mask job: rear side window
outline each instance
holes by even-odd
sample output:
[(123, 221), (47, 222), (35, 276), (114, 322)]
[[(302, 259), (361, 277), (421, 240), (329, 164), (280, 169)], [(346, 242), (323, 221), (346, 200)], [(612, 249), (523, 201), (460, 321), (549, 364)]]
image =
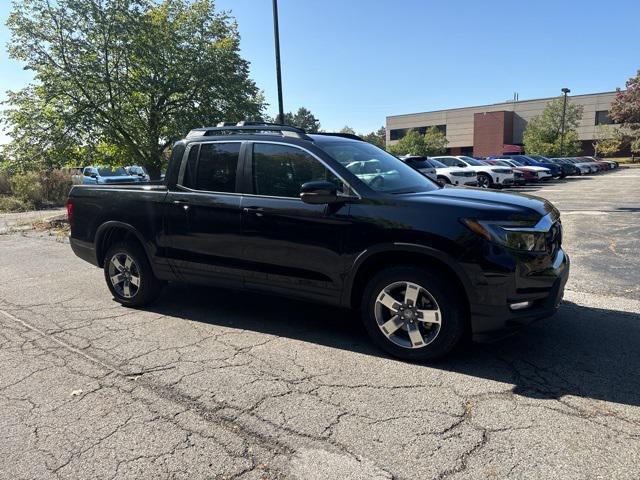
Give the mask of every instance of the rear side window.
[(241, 142), (231, 143), (205, 143), (191, 148), (184, 173), (183, 182), (184, 186), (198, 190), (217, 192), (236, 192), (236, 178)]
[(339, 192), (344, 192), (344, 183), (314, 157), (297, 148), (283, 145), (255, 143), (253, 149), (252, 165), (254, 193), (258, 195), (284, 197), (299, 198), (301, 185), (311, 181), (329, 181), (335, 183)]

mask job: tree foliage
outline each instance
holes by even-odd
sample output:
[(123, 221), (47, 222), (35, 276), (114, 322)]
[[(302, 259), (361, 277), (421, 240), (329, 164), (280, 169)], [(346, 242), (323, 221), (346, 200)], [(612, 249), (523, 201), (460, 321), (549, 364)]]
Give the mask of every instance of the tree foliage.
[(308, 133), (317, 133), (321, 128), (320, 121), (313, 115), (311, 111), (304, 107), (300, 107), (295, 114), (291, 112), (285, 113), (284, 118), (284, 124), (291, 125), (304, 129)]
[(444, 133), (436, 127), (433, 126), (426, 129), (424, 136), (415, 130), (411, 130), (395, 144), (388, 147), (388, 151), (395, 155), (413, 155), (428, 156), (444, 154), (446, 150), (447, 141)]
[(355, 135), (356, 134), (354, 129), (346, 125), (340, 130), (339, 134), (340, 133)]
[(618, 123), (622, 124), (620, 129), (624, 142), (629, 144), (632, 152), (635, 154), (640, 154), (640, 69), (634, 77), (630, 78), (626, 83), (626, 90), (618, 92), (611, 106), (609, 114), (612, 119)]
[(13, 143), (8, 152), (17, 163), (38, 161), (42, 163), (82, 162), (83, 154), (95, 143), (110, 145), (126, 154), (126, 162), (143, 164), (154, 177), (159, 175), (164, 150), (194, 127), (223, 121), (259, 118), (263, 107), (262, 95), (249, 77), (249, 65), (239, 55), (239, 38), (236, 25), (226, 14), (215, 12), (213, 0), (117, 0), (95, 0), (84, 2), (73, 0), (25, 0), (15, 3), (7, 23), (11, 31), (10, 56), (25, 63), (26, 68), (34, 72), (34, 84), (8, 95), (9, 107), (4, 116)]
[(595, 156), (602, 157), (606, 157), (611, 156), (618, 152), (621, 148), (623, 143), (622, 136), (619, 129), (615, 128), (610, 125), (599, 125), (596, 129), (595, 138), (593, 144)]
[(384, 126), (381, 126), (377, 131), (371, 132), (367, 134), (361, 135), (364, 140), (385, 150), (386, 144), (386, 130)]
[(583, 114), (583, 106), (573, 104), (568, 98), (566, 109), (564, 143), (561, 136), (562, 128), (563, 96), (550, 101), (544, 109), (542, 114), (529, 120), (523, 136), (524, 147), (527, 153), (553, 157), (564, 156), (570, 156), (580, 154), (581, 144), (576, 131)]

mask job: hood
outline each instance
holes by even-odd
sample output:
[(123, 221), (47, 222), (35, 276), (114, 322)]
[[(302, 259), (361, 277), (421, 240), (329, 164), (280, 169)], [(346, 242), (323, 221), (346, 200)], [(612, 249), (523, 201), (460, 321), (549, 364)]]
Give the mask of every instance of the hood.
[(403, 195), (403, 199), (410, 203), (423, 204), (430, 204), (437, 208), (451, 207), (455, 208), (461, 217), (469, 217), (486, 220), (523, 220), (536, 222), (543, 216), (553, 211), (557, 212), (556, 208), (546, 200), (535, 196), (517, 193), (506, 193), (489, 191), (485, 189), (467, 188), (442, 188), (429, 192)]

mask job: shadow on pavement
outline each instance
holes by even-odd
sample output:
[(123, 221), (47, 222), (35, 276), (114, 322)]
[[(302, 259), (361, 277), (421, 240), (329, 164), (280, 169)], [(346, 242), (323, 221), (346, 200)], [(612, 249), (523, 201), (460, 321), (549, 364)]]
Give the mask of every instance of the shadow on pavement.
[[(464, 345), (443, 360), (422, 366), (513, 384), (515, 393), (534, 398), (558, 398), (569, 395), (631, 405), (640, 405), (640, 314), (584, 307), (566, 301), (554, 317), (540, 321), (524, 329), (516, 335), (496, 343)], [(332, 347), (367, 355), (390, 358), (370, 342), (356, 314), (342, 309), (251, 293), (241, 293), (210, 288), (172, 284), (165, 289), (161, 300), (148, 309), (155, 312), (209, 324), (253, 331)]]

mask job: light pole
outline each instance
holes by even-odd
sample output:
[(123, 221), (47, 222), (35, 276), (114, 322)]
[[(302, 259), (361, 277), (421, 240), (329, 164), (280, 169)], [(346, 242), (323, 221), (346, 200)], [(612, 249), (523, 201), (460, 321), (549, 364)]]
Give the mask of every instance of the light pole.
[(563, 155), (564, 140), (565, 132), (566, 107), (567, 105), (567, 94), (570, 93), (570, 89), (565, 87), (560, 90), (564, 93), (563, 105), (563, 109), (561, 123), (561, 127), (560, 150), (560, 157), (564, 156)]
[(280, 55), (279, 30), (277, 0), (272, 0), (273, 10), (274, 35), (275, 43), (275, 52), (276, 68), (277, 80), (278, 100), (279, 112), (275, 123), (283, 124), (284, 122), (283, 102), (282, 93), (282, 83), (281, 76)]

